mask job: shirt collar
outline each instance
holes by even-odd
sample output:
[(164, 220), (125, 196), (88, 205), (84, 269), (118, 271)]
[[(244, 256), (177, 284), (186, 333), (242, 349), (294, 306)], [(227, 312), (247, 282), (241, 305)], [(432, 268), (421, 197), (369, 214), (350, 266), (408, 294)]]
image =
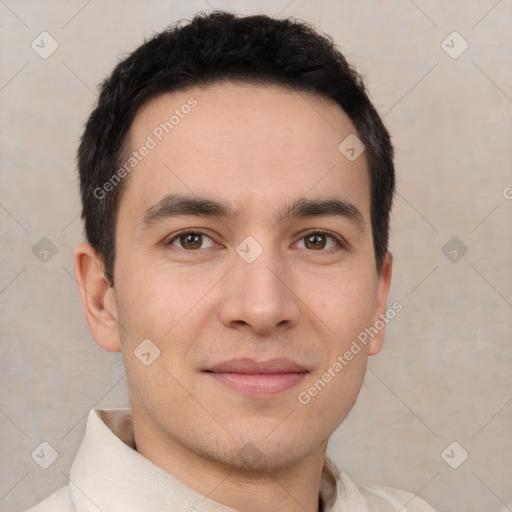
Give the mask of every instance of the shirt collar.
[[(237, 512), (231, 508), (209, 499), (186, 485), (144, 457), (135, 450), (135, 440), (130, 409), (112, 409), (106, 410), (92, 409), (88, 416), (85, 435), (70, 471), (69, 484), (72, 501), (77, 512), (94, 512), (112, 510), (112, 504), (119, 510), (126, 512), (136, 511), (157, 512), (179, 510), (185, 512)], [(320, 488), (320, 501), (324, 512), (346, 512), (363, 509), (350, 507), (348, 503), (360, 502), (359, 494), (354, 486), (326, 453)], [(347, 506), (341, 504), (340, 494), (344, 502)]]

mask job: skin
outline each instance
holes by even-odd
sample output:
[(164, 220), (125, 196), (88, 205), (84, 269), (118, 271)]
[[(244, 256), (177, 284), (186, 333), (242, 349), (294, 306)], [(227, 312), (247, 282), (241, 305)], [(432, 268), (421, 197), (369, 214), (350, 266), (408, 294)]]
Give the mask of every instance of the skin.
[[(252, 512), (273, 510), (317, 512), (320, 479), (328, 438), (351, 410), (362, 385), (368, 357), (381, 351), (384, 329), (305, 406), (296, 397), (319, 379), (365, 328), (374, 324), (385, 311), (391, 276), (391, 254), (387, 256), (380, 272), (376, 271), (370, 220), (370, 178), (364, 153), (352, 163), (337, 150), (341, 141), (356, 131), (346, 114), (334, 102), (275, 86), (220, 84), (159, 96), (145, 105), (135, 118), (127, 141), (129, 152), (138, 149), (154, 129), (192, 96), (199, 103), (137, 166), (126, 180), (117, 219), (114, 285), (111, 289), (104, 275), (102, 260), (88, 244), (81, 244), (75, 252), (75, 271), (90, 330), (98, 345), (108, 351), (121, 351), (126, 368), (137, 449), (146, 458), (209, 498), (236, 509)], [(223, 385), (201, 370), (239, 356), (261, 360), (286, 356), (309, 370), (299, 385), (273, 396), (250, 397)], [(240, 212), (236, 218), (215, 218), (190, 215), (164, 219), (145, 230), (142, 221), (145, 211), (169, 193), (195, 194), (226, 202)], [(314, 198), (335, 197), (355, 205), (362, 217), (362, 224), (335, 215), (278, 220), (281, 205), (301, 197)], [(148, 337), (161, 350), (160, 356), (148, 367), (133, 355), (137, 346)], [(264, 251), (253, 263), (246, 263), (235, 250), (248, 235), (254, 238)], [(188, 227), (205, 234), (198, 250), (179, 239), (166, 246), (173, 235)], [(305, 236), (318, 229), (328, 229), (346, 241), (344, 248), (328, 236), (315, 246)], [(257, 454), (251, 462), (242, 455), (248, 451)]]

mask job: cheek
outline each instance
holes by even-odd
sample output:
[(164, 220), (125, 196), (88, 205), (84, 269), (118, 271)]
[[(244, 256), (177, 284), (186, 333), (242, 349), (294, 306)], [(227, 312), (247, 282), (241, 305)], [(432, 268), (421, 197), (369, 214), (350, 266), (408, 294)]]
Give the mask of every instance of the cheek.
[(145, 272), (146, 265), (142, 264), (128, 271), (119, 278), (118, 283), (122, 283), (118, 290), (121, 309), (125, 317), (125, 321), (138, 331), (150, 328), (161, 335), (165, 333), (179, 317), (183, 315), (186, 309), (189, 293), (184, 291), (182, 286), (175, 278), (167, 279), (170, 276), (157, 271)]
[(159, 348), (163, 356), (172, 345), (172, 357), (167, 352), (165, 359), (170, 363), (184, 357), (204, 323), (203, 308), (207, 302), (201, 300), (205, 294), (215, 283), (212, 278), (206, 279), (191, 278), (190, 271), (186, 275), (178, 269), (154, 269), (150, 272), (132, 273), (117, 282), (124, 284), (118, 291), (119, 298), (118, 317), (120, 324), (126, 329), (121, 329), (120, 334), (127, 353), (129, 349), (133, 351), (144, 339), (151, 339)]
[[(181, 395), (180, 387), (175, 380), (184, 381), (180, 362), (184, 360), (194, 334), (188, 332), (187, 325), (194, 321), (194, 305), (197, 301), (196, 296), (201, 297), (204, 293), (200, 293), (196, 284), (189, 287), (175, 278), (171, 280), (165, 277), (164, 273), (152, 271), (126, 274), (117, 281), (122, 284), (117, 291), (119, 297), (118, 318), (121, 328), (122, 351), (131, 395), (135, 400), (150, 407), (160, 408), (170, 395), (185, 400), (186, 396)], [(149, 365), (144, 364), (143, 354), (149, 352), (150, 356), (145, 362), (151, 361)]]
[(372, 322), (375, 296), (375, 286), (368, 280), (340, 280), (344, 285), (332, 284), (318, 300), (318, 316), (326, 327), (325, 334), (322, 343), (328, 359), (312, 377), (304, 391), (303, 399), (310, 401), (309, 408), (319, 425), (327, 425), (333, 431), (350, 411), (358, 395), (365, 375), (368, 356), (368, 346), (360, 342), (358, 337)]
[(376, 285), (369, 279), (349, 279), (340, 277), (337, 281), (336, 277), (329, 281), (329, 286), (324, 286), (322, 292), (317, 294), (311, 307), (330, 330), (337, 344), (350, 344), (353, 339), (371, 323), (375, 307), (376, 293)]

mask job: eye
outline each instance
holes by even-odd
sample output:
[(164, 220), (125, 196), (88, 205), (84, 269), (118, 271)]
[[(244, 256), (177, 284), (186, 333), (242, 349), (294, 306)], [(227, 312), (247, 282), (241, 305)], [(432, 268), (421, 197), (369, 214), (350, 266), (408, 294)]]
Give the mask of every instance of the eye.
[[(339, 248), (343, 248), (345, 244), (336, 236), (326, 231), (320, 230), (322, 231), (314, 231), (309, 233), (302, 237), (299, 241), (300, 242), (304, 241), (304, 246), (306, 249), (310, 249), (314, 251), (321, 252), (327, 249)], [(331, 242), (331, 246), (329, 246), (329, 239)]]
[[(165, 242), (164, 245), (176, 247), (178, 249), (188, 252), (192, 252), (211, 247), (215, 244), (207, 234), (197, 231), (188, 230), (177, 233)], [(327, 231), (321, 230), (317, 230), (309, 233), (300, 238), (298, 243), (303, 243), (303, 248), (318, 252), (327, 252), (333, 249), (345, 247), (345, 243), (336, 235)]]
[[(212, 239), (205, 234), (197, 231), (183, 231), (172, 237), (172, 238), (165, 242), (165, 245), (170, 246), (174, 246), (180, 249), (185, 250), (189, 252), (207, 248), (213, 245)], [(204, 239), (208, 239), (210, 243), (206, 246), (200, 247), (203, 245)], [(174, 245), (176, 242), (180, 244), (179, 246)]]

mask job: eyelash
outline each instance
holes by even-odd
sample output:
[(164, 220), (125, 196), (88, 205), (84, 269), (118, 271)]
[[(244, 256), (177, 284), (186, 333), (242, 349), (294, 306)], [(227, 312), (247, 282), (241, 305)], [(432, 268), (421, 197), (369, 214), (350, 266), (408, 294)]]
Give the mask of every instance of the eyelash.
[[(302, 240), (310, 235), (317, 234), (325, 235), (334, 239), (338, 246), (330, 249), (310, 250), (310, 252), (326, 253), (330, 253), (337, 250), (346, 249), (348, 245), (344, 239), (330, 231), (321, 229), (309, 231), (298, 239)], [(198, 234), (206, 237), (213, 241), (212, 237), (200, 230), (192, 230), (188, 229), (177, 233), (163, 245), (171, 247), (171, 245), (182, 236), (190, 234)], [(189, 250), (177, 247), (173, 247), (179, 251), (189, 254), (198, 253), (204, 249)]]

